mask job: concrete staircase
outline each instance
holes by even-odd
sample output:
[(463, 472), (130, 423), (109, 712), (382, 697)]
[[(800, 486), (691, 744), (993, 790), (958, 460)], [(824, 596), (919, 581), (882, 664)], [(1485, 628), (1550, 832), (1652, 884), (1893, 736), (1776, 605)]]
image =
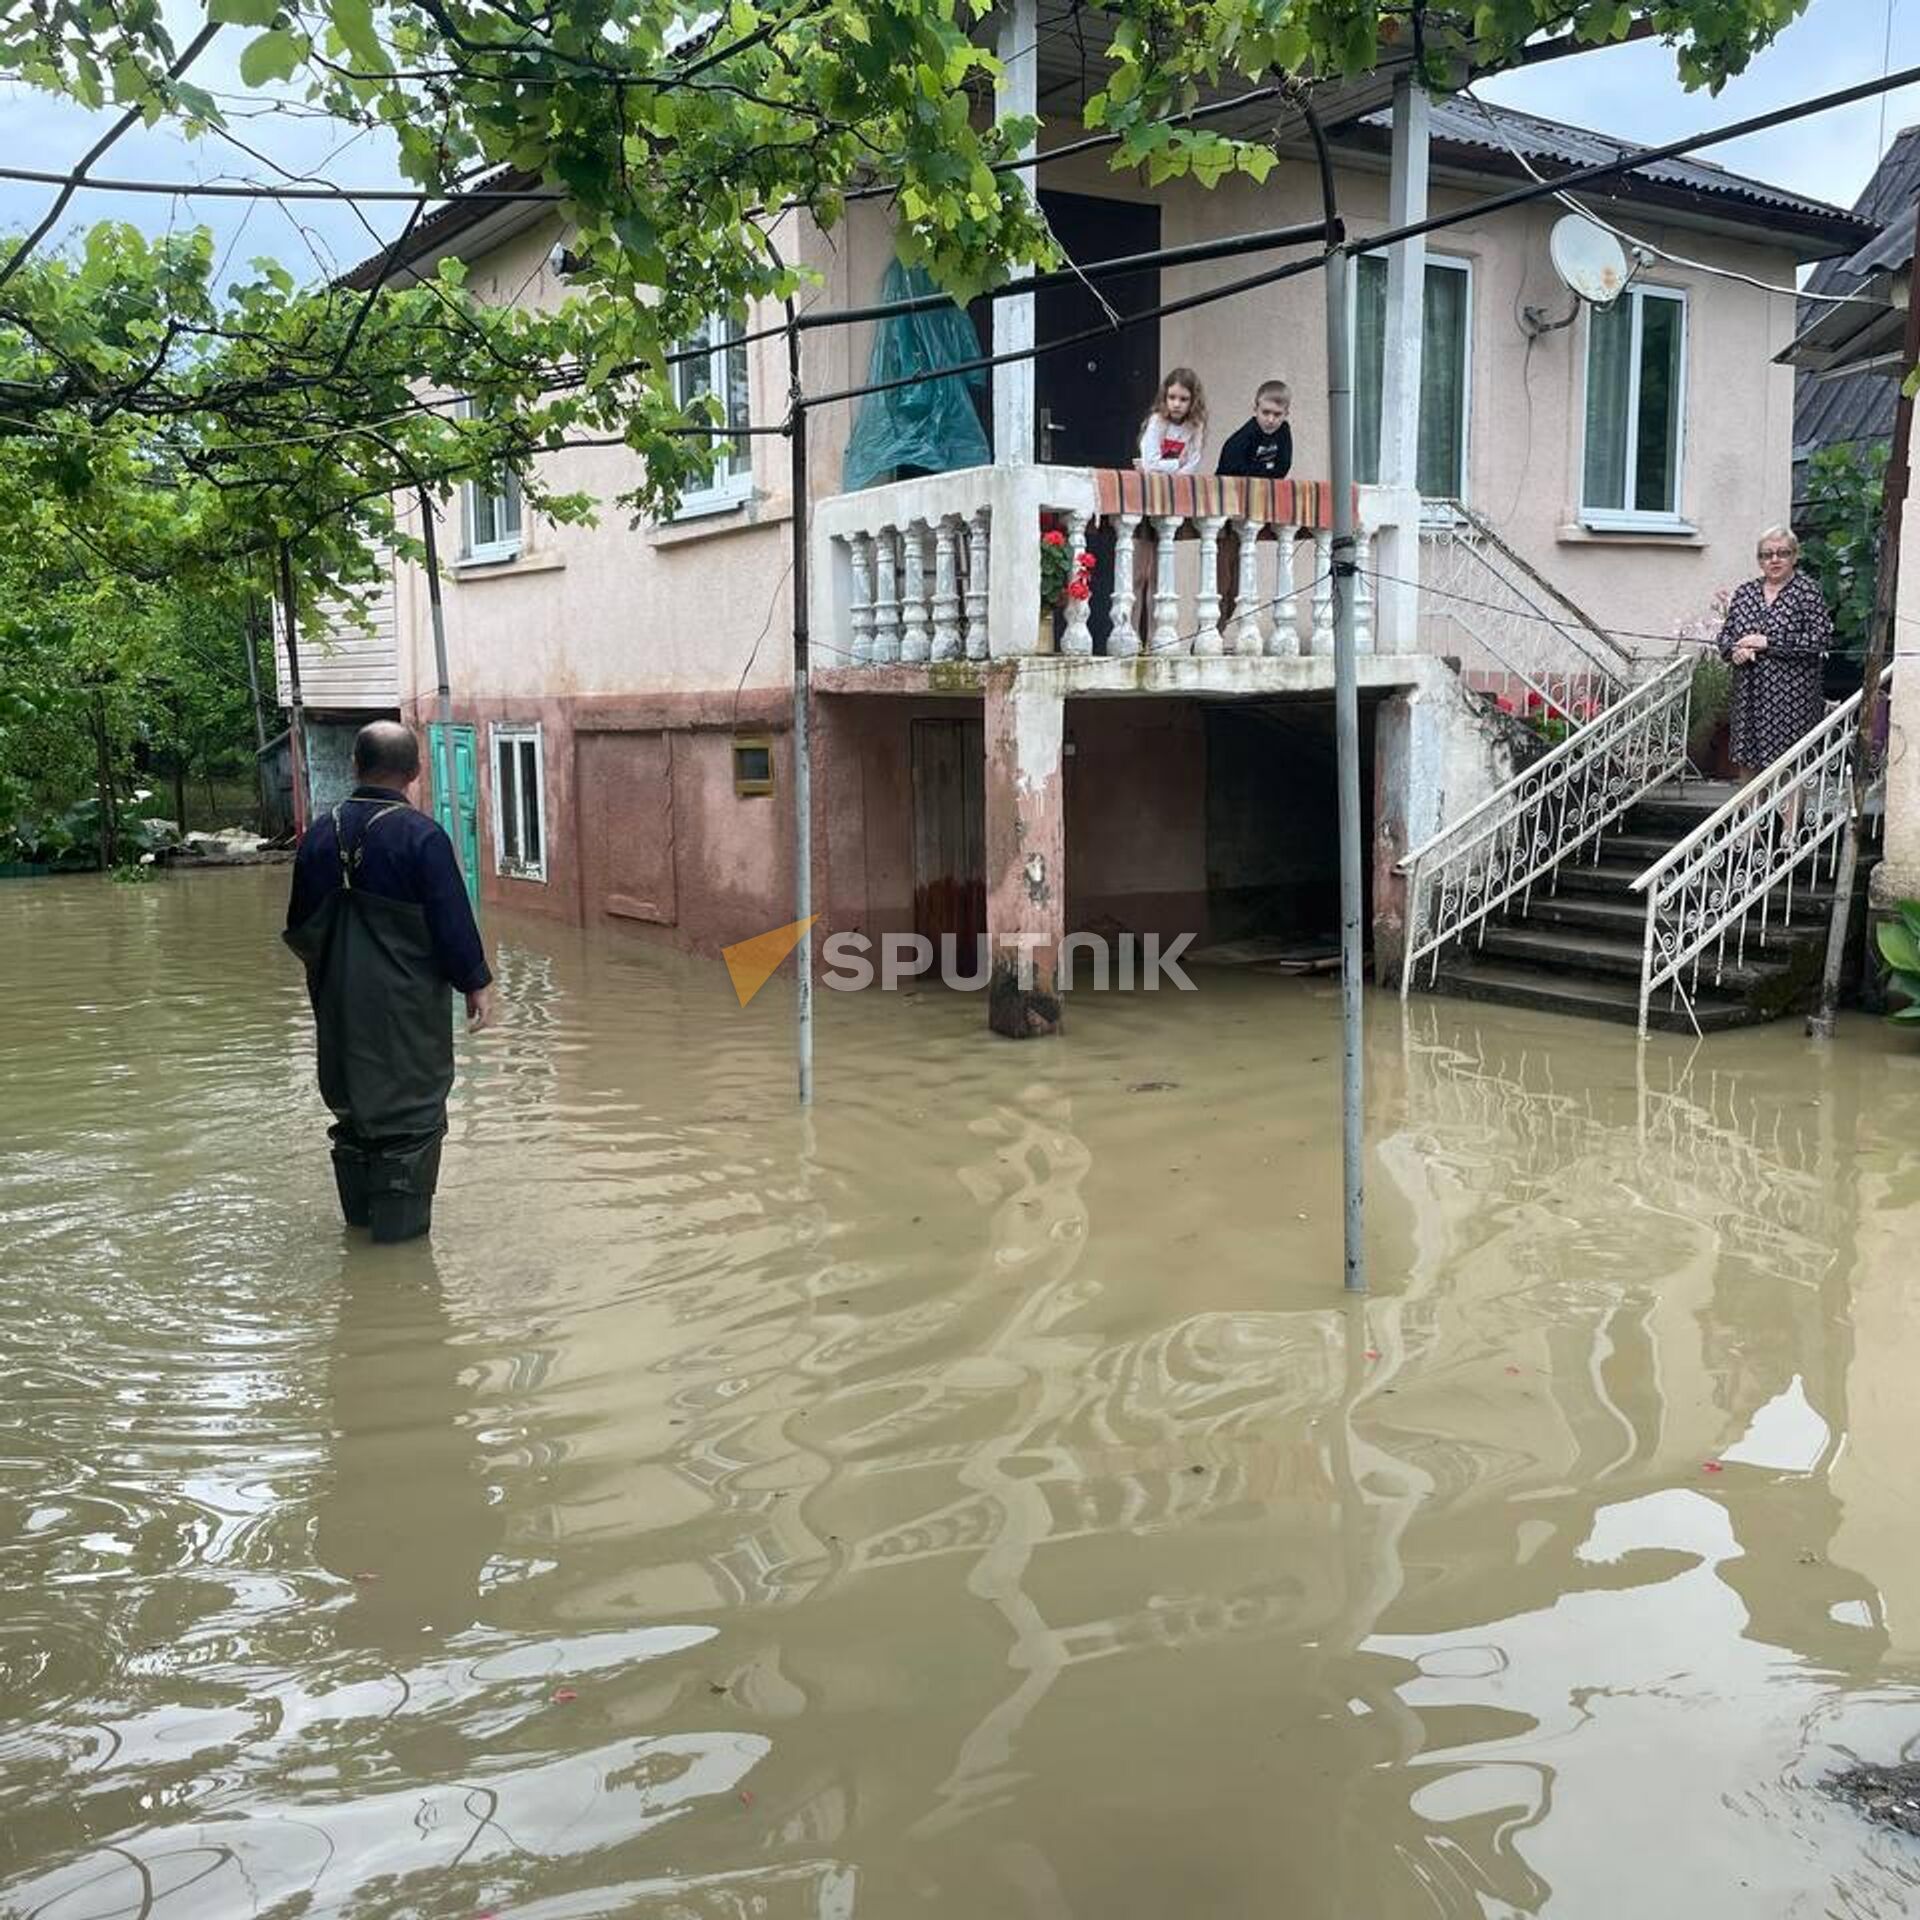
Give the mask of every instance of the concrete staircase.
[[(1559, 867), (1556, 887), (1538, 886), (1529, 905), (1488, 922), (1481, 934), (1457, 945), (1441, 962), (1434, 990), (1470, 999), (1634, 1024), (1637, 1020), (1645, 925), (1643, 897), (1631, 891), (1633, 881), (1733, 795), (1724, 783), (1691, 782), (1655, 789), (1589, 852)], [(1819, 974), (1833, 894), (1821, 860), (1818, 878), (1794, 888), (1794, 925), (1760, 932), (1757, 916), (1747, 930), (1744, 954), (1737, 965), (1731, 943), (1717, 983), (1704, 963), (1692, 1007), (1702, 1033), (1773, 1019), (1802, 1003)], [(1655, 995), (1649, 1024), (1658, 1029), (1692, 1033), (1686, 1008), (1663, 990)]]

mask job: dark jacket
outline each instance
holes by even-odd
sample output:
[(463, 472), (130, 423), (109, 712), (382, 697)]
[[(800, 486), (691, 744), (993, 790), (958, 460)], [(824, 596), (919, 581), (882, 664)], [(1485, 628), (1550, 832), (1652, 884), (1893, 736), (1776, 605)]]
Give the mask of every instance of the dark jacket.
[(415, 904), (422, 909), (435, 964), (451, 988), (464, 994), (487, 986), (493, 979), (449, 837), (434, 820), (408, 805), (383, 814), (370, 833), (365, 828), (378, 808), (390, 805), (398, 796), (389, 789), (362, 785), (339, 807), (340, 835), (337, 839), (332, 811), (319, 813), (303, 837), (295, 862), (287, 919), (289, 933), (301, 927), (341, 884), (339, 838), (344, 838), (349, 855), (360, 849), (354, 885), (372, 896)]
[(1293, 454), (1290, 422), (1282, 421), (1272, 436), (1263, 435), (1256, 419), (1249, 419), (1222, 446), (1216, 473), (1223, 476), (1281, 479), (1289, 475)]

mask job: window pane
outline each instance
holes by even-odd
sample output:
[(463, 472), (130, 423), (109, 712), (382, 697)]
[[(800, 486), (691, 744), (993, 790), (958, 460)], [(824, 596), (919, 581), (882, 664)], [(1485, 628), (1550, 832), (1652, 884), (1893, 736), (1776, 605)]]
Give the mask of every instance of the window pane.
[(1465, 416), (1469, 274), (1461, 269), (1429, 263), (1424, 279), (1422, 375), (1418, 433), (1417, 479), (1420, 492), (1428, 498), (1458, 498), (1464, 491)]
[(470, 484), (467, 489), (469, 513), (469, 548), (476, 550), (491, 545), (496, 541), (494, 500), (482, 484)]
[(737, 318), (729, 321), (725, 329), (726, 344), (720, 356), (723, 363), (727, 423), (735, 432), (730, 451), (729, 465), (734, 472), (746, 472), (749, 447), (748, 439), (743, 430), (750, 421), (747, 351), (741, 339), (745, 329)]
[(1675, 513), (1679, 510), (1679, 442), (1684, 308), (1678, 300), (1643, 297), (1639, 395), (1635, 432), (1634, 507), (1641, 511)]
[(1583, 502), (1587, 508), (1617, 510), (1626, 507), (1627, 405), (1633, 309), (1637, 295), (1618, 299), (1610, 308), (1594, 308), (1589, 311)]
[(496, 539), (504, 540), (517, 538), (521, 530), (521, 488), (518, 476), (510, 471), (504, 477), (503, 491), (496, 497), (495, 508)]
[(1360, 484), (1378, 484), (1380, 471), (1384, 370), (1384, 334), (1386, 310), (1386, 262), (1377, 255), (1364, 255), (1358, 260), (1355, 281), (1355, 312), (1353, 414), (1354, 480)]
[(523, 836), (524, 858), (529, 865), (539, 865), (542, 860), (542, 795), (538, 764), (536, 742), (530, 739), (520, 741), (521, 763), (521, 792), (525, 823)]
[(770, 747), (765, 746), (735, 746), (735, 779), (741, 782), (757, 784), (770, 781), (772, 776)]
[(497, 744), (497, 788), (496, 799), (501, 835), (502, 860), (516, 863), (520, 857), (520, 831), (518, 785), (516, 777), (515, 741), (502, 738)]

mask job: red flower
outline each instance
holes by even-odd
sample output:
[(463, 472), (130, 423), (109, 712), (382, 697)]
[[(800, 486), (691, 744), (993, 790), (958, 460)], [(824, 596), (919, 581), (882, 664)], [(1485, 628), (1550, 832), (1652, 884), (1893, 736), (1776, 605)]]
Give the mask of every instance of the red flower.
[(1066, 535), (1057, 528), (1046, 532), (1043, 536), (1043, 543), (1050, 546), (1062, 546), (1066, 544)]
[(1077, 601), (1085, 601), (1091, 598), (1091, 586), (1083, 579), (1076, 579), (1069, 582), (1065, 589), (1066, 596)]
[(1094, 554), (1090, 551), (1083, 551), (1077, 560), (1076, 565), (1080, 571), (1090, 573), (1094, 568), (1096, 563)]
[(1526, 706), (1529, 713), (1540, 711), (1544, 705), (1543, 697), (1537, 692), (1529, 691), (1526, 700)]
[(1510, 697), (1503, 695), (1497, 698), (1496, 702), (1497, 710), (1503, 713), (1511, 715), (1516, 711)]

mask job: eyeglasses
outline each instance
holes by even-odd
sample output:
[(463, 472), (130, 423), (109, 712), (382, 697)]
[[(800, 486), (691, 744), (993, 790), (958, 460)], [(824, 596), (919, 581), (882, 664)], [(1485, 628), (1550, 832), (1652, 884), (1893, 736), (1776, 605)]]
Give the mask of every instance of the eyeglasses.
[(1782, 548), (1767, 548), (1758, 550), (1758, 558), (1762, 561), (1781, 559), (1792, 559), (1796, 557), (1793, 550)]

